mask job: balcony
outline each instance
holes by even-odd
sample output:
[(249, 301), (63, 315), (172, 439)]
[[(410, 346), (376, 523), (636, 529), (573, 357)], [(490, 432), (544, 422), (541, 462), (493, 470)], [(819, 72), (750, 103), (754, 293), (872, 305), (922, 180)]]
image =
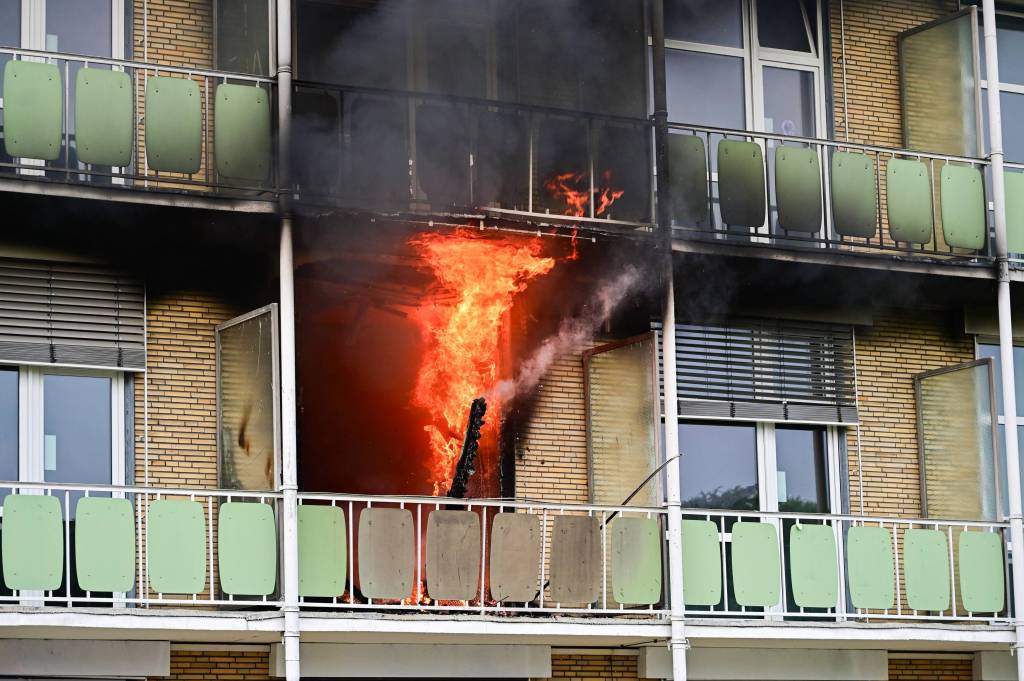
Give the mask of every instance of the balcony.
[(92, 188), (122, 200), (134, 190), (146, 190), (154, 203), (162, 196), (216, 197), (228, 207), (239, 207), (226, 199), (245, 200), (250, 210), (273, 212), (277, 195), (271, 124), (275, 81), (265, 78), (112, 59), (0, 47), (0, 63), (4, 63), (0, 107), (3, 125), (0, 155), (0, 182), (48, 183), (46, 193), (57, 192), (61, 184)]
[[(665, 509), (510, 501), (299, 493), (297, 513), (300, 611), (311, 617), (363, 613), (440, 617), (571, 618), (611, 622), (665, 622), (668, 618), (666, 516)], [(721, 625), (738, 620), (766, 624), (916, 622), (963, 626), (1004, 625), (1011, 620), (1006, 597), (1008, 524), (1000, 523), (690, 509), (684, 512), (682, 543), (685, 611), (689, 619)], [(0, 482), (3, 590), (0, 594), (0, 612), (29, 606), (160, 615), (166, 606), (222, 612), (279, 611), (284, 605), (280, 593), (282, 495), (276, 493)]]

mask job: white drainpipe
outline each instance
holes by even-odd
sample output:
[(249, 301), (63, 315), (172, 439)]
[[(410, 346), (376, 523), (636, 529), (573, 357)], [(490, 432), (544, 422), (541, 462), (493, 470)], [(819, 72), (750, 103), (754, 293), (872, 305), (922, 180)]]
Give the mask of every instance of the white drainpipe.
[(681, 501), (678, 423), (678, 409), (676, 387), (675, 305), (673, 278), (670, 274), (666, 287), (666, 296), (661, 337), (662, 343), (663, 394), (664, 408), (664, 454), (668, 463), (665, 469), (667, 520), (667, 548), (669, 560), (669, 595), (671, 630), (670, 647), (672, 658), (673, 681), (685, 681), (687, 677), (687, 650), (689, 645), (685, 635), (683, 580), (683, 561), (681, 535)]
[(282, 215), (280, 229), (279, 268), (281, 419), (281, 455), (282, 527), (282, 594), (284, 606), (284, 632), (283, 639), (286, 681), (300, 681), (300, 633), (298, 571), (296, 391), (295, 366), (294, 262), (292, 237), (290, 161), (292, 73), (292, 0), (277, 0), (276, 5), (278, 135), (278, 183), (281, 190), (280, 201)]
[(1005, 425), (1006, 465), (1008, 481), (1007, 489), (1010, 529), (1010, 539), (1015, 556), (1012, 567), (1014, 622), (1016, 641), (1014, 645), (1017, 665), (1017, 679), (1024, 679), (1024, 564), (1024, 524), (1021, 492), (1013, 352), (1013, 343), (1004, 179), (999, 82), (999, 71), (994, 0), (982, 0), (987, 78), (989, 149), (992, 177), (992, 196), (994, 212), (996, 251), (998, 272), (998, 307), (1001, 372)]

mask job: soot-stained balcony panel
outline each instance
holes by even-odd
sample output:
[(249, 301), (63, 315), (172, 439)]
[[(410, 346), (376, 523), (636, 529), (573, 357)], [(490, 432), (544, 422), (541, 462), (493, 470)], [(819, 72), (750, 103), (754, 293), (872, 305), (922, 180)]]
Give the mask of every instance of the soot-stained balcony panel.
[(4, 66), (4, 101), (3, 114), (5, 150), (10, 157), (46, 160), (56, 160), (61, 153), (63, 129), (63, 97), (61, 77), (57, 65), (17, 60), (10, 60)]
[(434, 510), (428, 515), (426, 542), (426, 578), (428, 595), (434, 600), (470, 600), (480, 595), (479, 582), (481, 575), (481, 542), (480, 519), (476, 513), (469, 511), (458, 511)]
[(551, 570), (550, 597), (554, 602), (566, 604), (587, 604), (597, 601), (600, 589), (601, 565), (601, 546), (599, 522), (598, 517), (561, 515), (554, 518), (551, 543)]
[(682, 227), (697, 228), (703, 229), (709, 227), (708, 172), (706, 152), (703, 139), (697, 135), (673, 134), (669, 136), (669, 154), (670, 176), (673, 206), (673, 220)]
[(822, 223), (822, 195), (821, 172), (818, 154), (815, 149), (782, 145), (775, 150), (775, 186), (778, 211), (778, 226), (789, 232), (816, 233), (820, 231)]
[(831, 166), (832, 210), (835, 230), (841, 236), (868, 238), (876, 236), (877, 230), (877, 182), (875, 162), (871, 157), (865, 154), (845, 152), (836, 152), (832, 155)]
[(191, 79), (167, 77), (149, 77), (146, 82), (145, 115), (145, 136), (146, 162), (151, 170), (194, 175), (201, 168), (202, 132), (201, 96), (199, 84)]
[(416, 173), (419, 186), (431, 204), (449, 206), (465, 206), (469, 204), (470, 192), (470, 150), (469, 141), (470, 131), (466, 107), (440, 104), (419, 104), (416, 108)]
[(757, 143), (735, 140), (721, 140), (718, 145), (718, 190), (722, 220), (726, 225), (740, 227), (759, 227), (764, 224), (766, 211), (765, 178), (765, 167), (761, 148)]
[(414, 523), (412, 513), (407, 509), (379, 508), (367, 508), (360, 513), (357, 550), (359, 583), (363, 596), (369, 598), (400, 599), (409, 597), (413, 592), (415, 559), (414, 542)]
[(491, 597), (497, 601), (507, 603), (523, 603), (532, 601), (539, 593), (538, 581), (541, 551), (541, 529), (539, 516), (525, 513), (499, 513), (494, 516), (491, 528), (489, 579)]
[(475, 179), (474, 184), (474, 203), (478, 206), (496, 206), (508, 209), (525, 210), (528, 204), (529, 164), (529, 142), (527, 118), (521, 113), (485, 110), (480, 112), (477, 122), (477, 139), (474, 160)]
[(131, 162), (134, 132), (133, 80), (127, 73), (95, 68), (81, 68), (76, 75), (75, 102), (75, 128), (76, 150), (78, 160), (85, 163), (103, 166), (121, 167), (128, 166)]
[(214, 157), (218, 176), (228, 180), (263, 183), (270, 175), (271, 157), (271, 121), (269, 93), (262, 87), (221, 84), (216, 87), (214, 111)]

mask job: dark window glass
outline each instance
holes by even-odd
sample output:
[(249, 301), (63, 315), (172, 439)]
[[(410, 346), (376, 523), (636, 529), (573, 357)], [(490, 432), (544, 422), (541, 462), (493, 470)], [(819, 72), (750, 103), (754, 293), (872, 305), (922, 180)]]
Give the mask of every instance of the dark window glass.
[[(669, 50), (666, 54), (666, 71), (669, 120), (676, 122), (740, 129), (745, 128), (745, 108), (743, 58), (715, 55), (682, 50)], [(701, 96), (693, 96), (698, 91)]]
[(51, 51), (92, 56), (111, 57), (112, 28), (111, 9), (111, 0), (47, 0), (46, 11), (46, 49)]
[(827, 456), (826, 451), (826, 433), (824, 428), (777, 426), (776, 432), (777, 492), (780, 512), (825, 513), (829, 512)]
[(216, 0), (216, 48), (217, 68), (228, 71), (260, 75), (267, 75), (269, 71), (269, 10), (267, 0)]
[[(997, 411), (997, 415), (1004, 415), (1002, 388), (1001, 364), (998, 345), (990, 344), (978, 344), (978, 354), (980, 358), (992, 358), (995, 377), (995, 387)], [(1016, 388), (1015, 392), (1019, 416), (1024, 408), (1024, 347), (1015, 346), (1013, 350)]]
[(679, 429), (681, 460), (681, 492), (683, 506), (691, 508), (710, 508), (740, 510), (759, 510), (757, 465), (756, 427), (752, 425), (681, 423)]
[(733, 47), (743, 47), (743, 28), (741, 0), (665, 0), (664, 10), (665, 16), (665, 33), (667, 39), (702, 43)]
[[(997, 19), (997, 37), (999, 68), (999, 75), (1001, 83), (1024, 84), (1024, 19), (1000, 15)], [(987, 78), (986, 71), (985, 51), (983, 43), (979, 50), (981, 78)]]
[[(20, 14), (21, 0), (0, 0), (0, 46), (15, 47), (20, 47), (21, 21)], [(0, 97), (2, 97), (2, 70), (6, 62), (10, 59), (10, 55), (0, 54)]]
[(797, 0), (760, 0), (757, 6), (758, 41), (761, 47), (803, 52), (813, 52), (813, 46), (809, 43), (814, 34), (807, 31), (816, 24), (816, 15), (813, 4)]
[(0, 480), (18, 480), (18, 409), (19, 405), (18, 394), (18, 369), (4, 368), (0, 370)]

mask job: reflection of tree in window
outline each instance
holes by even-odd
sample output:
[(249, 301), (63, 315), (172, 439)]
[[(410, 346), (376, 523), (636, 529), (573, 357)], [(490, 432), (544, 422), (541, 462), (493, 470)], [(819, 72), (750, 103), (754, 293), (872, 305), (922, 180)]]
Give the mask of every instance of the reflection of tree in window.
[(681, 452), (681, 493), (683, 506), (693, 508), (713, 508), (743, 510), (759, 510), (756, 427), (752, 424), (715, 424), (686, 422), (679, 425)]

